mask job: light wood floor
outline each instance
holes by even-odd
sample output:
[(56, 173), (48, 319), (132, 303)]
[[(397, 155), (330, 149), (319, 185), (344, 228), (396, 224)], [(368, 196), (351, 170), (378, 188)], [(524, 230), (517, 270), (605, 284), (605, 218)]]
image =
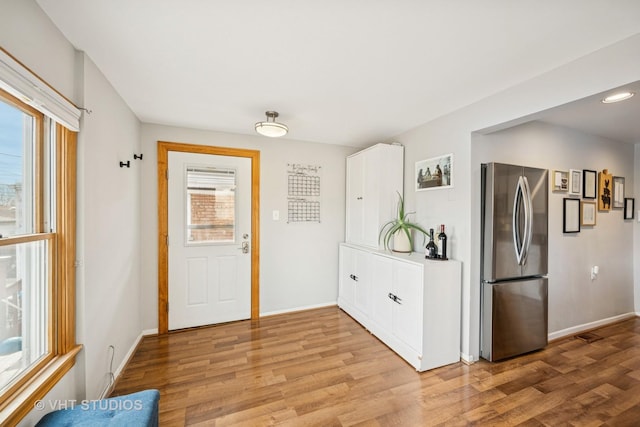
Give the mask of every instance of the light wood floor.
[(497, 363), (482, 361), (469, 365), (457, 363), (420, 374), (338, 308), (332, 307), (264, 318), (257, 322), (245, 321), (144, 338), (118, 382), (113, 396), (150, 388), (160, 389), (160, 425), (241, 426), (418, 426), (441, 425), (611, 426), (640, 425), (640, 319), (634, 318), (593, 331), (603, 339), (590, 343), (571, 337), (551, 343), (545, 350)]

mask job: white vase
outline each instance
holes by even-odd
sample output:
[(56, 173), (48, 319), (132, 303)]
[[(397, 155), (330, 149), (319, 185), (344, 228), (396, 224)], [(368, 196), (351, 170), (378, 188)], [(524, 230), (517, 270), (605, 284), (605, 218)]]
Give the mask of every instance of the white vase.
[[(403, 253), (411, 253), (412, 251), (411, 243), (406, 233), (402, 230), (400, 230), (394, 234), (393, 245), (393, 251)], [(410, 232), (411, 234), (411, 229)]]

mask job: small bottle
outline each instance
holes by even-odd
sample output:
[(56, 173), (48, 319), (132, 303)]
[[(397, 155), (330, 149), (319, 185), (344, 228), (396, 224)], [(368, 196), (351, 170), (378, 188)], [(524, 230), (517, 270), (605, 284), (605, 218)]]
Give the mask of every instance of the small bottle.
[(437, 259), (438, 249), (434, 241), (434, 230), (430, 228), (429, 233), (429, 241), (426, 246), (426, 258), (431, 259)]
[(440, 227), (440, 232), (438, 235), (438, 258), (442, 259), (443, 260), (447, 260), (447, 236), (445, 232), (445, 226), (443, 223)]

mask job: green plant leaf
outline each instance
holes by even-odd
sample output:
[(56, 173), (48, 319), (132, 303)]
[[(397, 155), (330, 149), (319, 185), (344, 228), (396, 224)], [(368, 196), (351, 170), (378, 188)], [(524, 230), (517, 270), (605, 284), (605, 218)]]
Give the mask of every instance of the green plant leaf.
[(397, 216), (396, 218), (385, 223), (381, 228), (378, 241), (382, 241), (385, 249), (390, 250), (390, 241), (394, 234), (399, 231), (404, 232), (408, 238), (412, 248), (413, 248), (413, 239), (411, 233), (411, 229), (416, 230), (422, 233), (423, 243), (428, 232), (418, 224), (410, 222), (408, 218), (410, 214), (405, 211), (404, 200), (402, 195), (397, 191), (398, 196), (397, 211)]

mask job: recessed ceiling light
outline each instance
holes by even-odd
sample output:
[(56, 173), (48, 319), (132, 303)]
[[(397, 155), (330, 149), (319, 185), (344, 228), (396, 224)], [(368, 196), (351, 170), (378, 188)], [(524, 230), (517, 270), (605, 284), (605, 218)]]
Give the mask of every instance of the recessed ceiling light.
[(619, 102), (630, 98), (634, 96), (635, 94), (634, 92), (626, 91), (625, 92), (621, 92), (608, 96), (603, 99), (602, 98), (602, 103), (606, 103), (604, 104)]

